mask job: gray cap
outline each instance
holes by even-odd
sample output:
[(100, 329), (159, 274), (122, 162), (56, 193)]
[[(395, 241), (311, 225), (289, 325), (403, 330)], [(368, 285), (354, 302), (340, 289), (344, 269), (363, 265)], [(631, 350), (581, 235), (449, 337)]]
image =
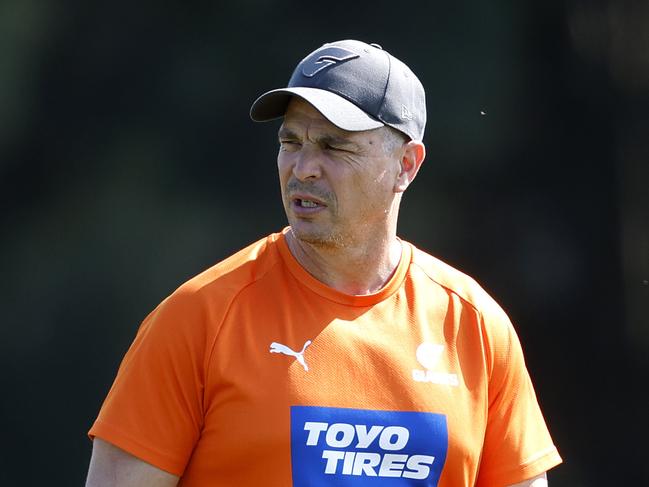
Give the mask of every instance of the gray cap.
[(397, 129), (413, 140), (422, 140), (426, 121), (425, 93), (421, 82), (407, 66), (377, 45), (353, 40), (345, 40), (326, 44), (311, 53), (298, 64), (289, 81), (287, 88), (272, 90), (261, 95), (252, 105), (249, 116), (255, 121), (266, 121), (282, 117), (292, 96), (297, 96), (309, 102), (331, 122), (343, 130), (358, 131), (373, 129), (386, 125)]

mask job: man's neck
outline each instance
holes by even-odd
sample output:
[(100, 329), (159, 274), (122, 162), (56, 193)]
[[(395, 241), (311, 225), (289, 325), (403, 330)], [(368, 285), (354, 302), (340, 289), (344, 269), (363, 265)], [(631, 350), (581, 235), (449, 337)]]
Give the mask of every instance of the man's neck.
[(393, 234), (381, 239), (365, 241), (362, 246), (357, 245), (331, 248), (316, 246), (297, 238), (290, 228), (286, 235), (287, 244), (292, 254), (304, 269), (320, 281), (337, 290), (350, 295), (365, 295), (377, 292), (389, 281), (399, 264), (402, 252), (401, 241)]

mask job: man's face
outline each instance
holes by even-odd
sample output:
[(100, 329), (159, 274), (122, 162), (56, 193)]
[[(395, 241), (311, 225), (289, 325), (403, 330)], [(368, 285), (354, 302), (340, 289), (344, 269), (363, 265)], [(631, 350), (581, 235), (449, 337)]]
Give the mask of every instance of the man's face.
[(400, 170), (398, 150), (386, 148), (386, 133), (384, 128), (361, 132), (347, 132), (333, 125), (308, 103), (298, 98), (292, 98), (279, 131), (280, 150), (278, 156), (278, 166), (283, 203), (289, 222), (296, 237), (301, 240), (317, 246), (338, 247), (357, 244), (369, 238), (379, 238), (385, 234), (395, 196), (394, 185)]

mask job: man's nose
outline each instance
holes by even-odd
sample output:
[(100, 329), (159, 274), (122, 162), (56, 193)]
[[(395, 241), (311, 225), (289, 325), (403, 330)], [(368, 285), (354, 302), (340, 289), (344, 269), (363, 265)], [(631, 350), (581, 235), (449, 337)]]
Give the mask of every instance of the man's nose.
[(309, 179), (318, 179), (321, 175), (320, 156), (317, 149), (309, 146), (303, 146), (296, 159), (293, 171), (294, 176), (299, 180), (303, 181)]

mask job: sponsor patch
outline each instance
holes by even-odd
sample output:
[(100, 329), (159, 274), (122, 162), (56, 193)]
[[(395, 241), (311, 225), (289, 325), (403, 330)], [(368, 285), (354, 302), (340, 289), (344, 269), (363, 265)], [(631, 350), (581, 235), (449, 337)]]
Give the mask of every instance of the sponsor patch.
[(291, 446), (293, 485), (297, 487), (335, 486), (437, 486), (445, 462), (448, 445), (448, 433), (445, 415), (432, 413), (401, 411), (384, 411), (308, 406), (291, 406)]

